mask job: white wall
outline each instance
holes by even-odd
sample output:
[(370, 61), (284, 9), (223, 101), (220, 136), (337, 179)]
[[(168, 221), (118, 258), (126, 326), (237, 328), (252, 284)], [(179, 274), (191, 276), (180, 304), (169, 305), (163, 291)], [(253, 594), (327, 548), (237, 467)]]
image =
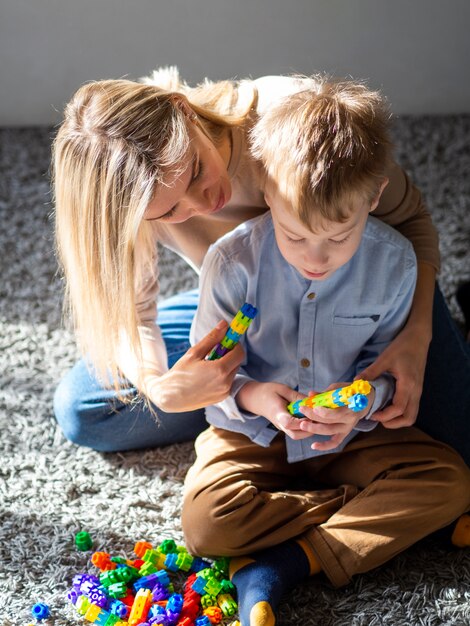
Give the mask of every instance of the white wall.
[(0, 0), (0, 125), (30, 125), (58, 123), (63, 106), (78, 86), (87, 80), (123, 77), (136, 78), (151, 71), (157, 65), (176, 64), (190, 83), (207, 76), (214, 79), (253, 76), (275, 73), (326, 71), (339, 75), (368, 79), (370, 86), (382, 88), (389, 97), (395, 113), (451, 113), (470, 112), (470, 2), (466, 0)]

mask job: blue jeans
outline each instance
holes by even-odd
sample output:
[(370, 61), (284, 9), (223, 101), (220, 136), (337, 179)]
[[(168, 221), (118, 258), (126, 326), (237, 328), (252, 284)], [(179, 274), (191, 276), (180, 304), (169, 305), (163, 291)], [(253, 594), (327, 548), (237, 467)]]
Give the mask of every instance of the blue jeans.
[[(118, 402), (113, 391), (102, 389), (90, 373), (84, 362), (80, 361), (63, 379), (56, 392), (54, 406), (56, 417), (66, 436), (75, 443), (104, 451), (113, 451), (160, 446), (193, 439), (206, 427), (203, 410), (171, 414), (154, 407), (160, 419), (159, 425), (142, 402), (130, 405)], [(437, 286), (434, 300), (433, 321), (433, 339), (431, 343), (417, 425), (433, 437), (451, 445), (461, 454), (470, 466), (470, 348), (453, 321), (440, 291)], [(196, 289), (173, 297), (161, 303), (159, 307), (159, 324), (168, 349), (169, 368), (185, 353), (189, 345), (189, 329), (197, 306), (198, 294)], [(135, 389), (129, 388), (126, 393), (135, 397)]]
[(433, 310), (433, 336), (428, 356), (423, 389), (416, 426), (434, 438), (450, 445), (459, 452), (470, 467), (470, 346), (452, 319), (444, 299), (437, 285), (436, 287)]
[[(195, 439), (198, 434), (207, 426), (203, 409), (181, 413), (167, 413), (153, 405), (153, 409), (158, 417), (158, 422), (141, 399), (129, 404), (117, 400), (114, 390), (103, 389), (84, 360), (80, 360), (64, 377), (57, 388), (54, 398), (54, 410), (56, 418), (66, 437), (74, 443), (102, 451), (114, 451), (157, 447)], [(198, 304), (198, 290), (194, 290), (166, 299), (158, 308), (158, 321), (167, 348), (169, 368), (189, 349), (189, 330)], [(137, 398), (136, 389), (130, 386), (122, 392), (128, 397)]]

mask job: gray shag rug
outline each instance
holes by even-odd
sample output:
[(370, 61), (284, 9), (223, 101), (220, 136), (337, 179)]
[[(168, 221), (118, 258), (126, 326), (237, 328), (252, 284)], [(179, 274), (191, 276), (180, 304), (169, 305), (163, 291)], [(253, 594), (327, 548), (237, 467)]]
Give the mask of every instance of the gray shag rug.
[[(51, 617), (42, 623), (53, 626), (83, 623), (65, 597), (74, 574), (87, 568), (88, 554), (74, 549), (74, 534), (87, 529), (94, 539), (94, 549), (131, 557), (134, 542), (143, 539), (154, 542), (167, 538), (182, 539), (179, 517), (183, 478), (193, 458), (192, 443), (136, 452), (106, 454), (79, 448), (66, 441), (55, 423), (52, 408), (53, 388), (77, 357), (73, 338), (61, 323), (61, 287), (53, 252), (51, 202), (48, 174), (52, 129), (0, 129), (0, 416), (1, 438), (0, 487), (0, 625), (25, 625), (32, 621), (31, 606), (39, 600), (50, 605)], [(380, 569), (358, 577), (348, 587), (336, 591), (320, 578), (308, 581), (283, 600), (280, 611), (280, 625), (377, 626), (470, 625), (470, 550), (453, 550), (445, 540), (434, 537), (421, 542)], [(460, 283), (470, 279), (470, 116), (400, 118), (394, 123), (398, 158), (422, 190), (441, 236), (443, 267), (440, 281), (453, 315), (460, 325), (463, 321), (453, 294)], [(197, 277), (183, 262), (165, 251), (162, 258), (162, 291), (165, 296), (196, 285)]]

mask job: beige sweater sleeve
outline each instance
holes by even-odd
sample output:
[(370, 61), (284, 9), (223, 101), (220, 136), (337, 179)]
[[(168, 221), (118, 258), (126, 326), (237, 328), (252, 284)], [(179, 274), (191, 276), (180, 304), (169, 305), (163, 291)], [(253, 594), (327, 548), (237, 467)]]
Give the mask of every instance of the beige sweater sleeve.
[(373, 215), (388, 224), (394, 227), (409, 240), (413, 245), (418, 261), (428, 263), (438, 272), (440, 268), (439, 244), (437, 231), (425, 206), (420, 192), (412, 182), (401, 167), (394, 163), (388, 174), (390, 181), (383, 193), (378, 206)]

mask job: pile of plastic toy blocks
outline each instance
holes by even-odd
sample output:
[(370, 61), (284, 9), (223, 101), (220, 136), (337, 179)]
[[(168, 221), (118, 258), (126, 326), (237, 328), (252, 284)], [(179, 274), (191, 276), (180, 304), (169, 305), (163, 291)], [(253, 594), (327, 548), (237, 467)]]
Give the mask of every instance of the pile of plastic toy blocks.
[[(68, 591), (68, 598), (74, 605), (79, 614), (89, 621), (102, 626), (149, 626), (159, 624), (166, 626), (209, 626), (223, 622), (233, 617), (237, 610), (237, 605), (233, 597), (234, 586), (228, 579), (228, 559), (222, 558), (211, 562), (191, 556), (183, 546), (179, 546), (172, 540), (165, 540), (155, 548), (149, 542), (138, 541), (134, 549), (137, 558), (130, 560), (103, 552), (94, 552), (90, 560), (100, 571), (96, 574), (80, 573), (74, 576), (72, 588)], [(181, 571), (188, 575), (182, 586), (182, 593), (175, 593), (175, 586), (178, 578), (183, 578)], [(231, 626), (239, 624), (235, 619)], [(170, 575), (176, 580), (171, 580)]]

